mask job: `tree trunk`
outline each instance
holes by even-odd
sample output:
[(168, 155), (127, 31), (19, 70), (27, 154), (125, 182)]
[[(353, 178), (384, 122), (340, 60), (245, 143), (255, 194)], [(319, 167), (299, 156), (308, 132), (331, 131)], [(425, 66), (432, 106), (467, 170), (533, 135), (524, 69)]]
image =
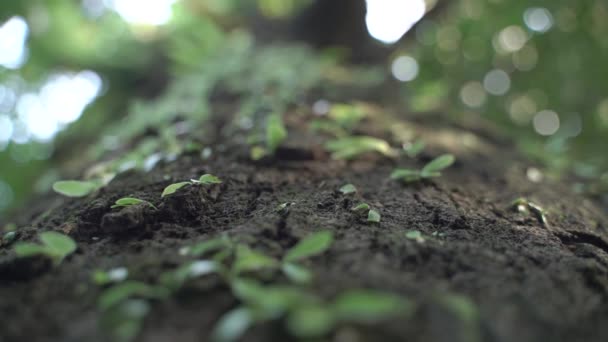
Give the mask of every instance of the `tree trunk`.
[[(308, 87), (282, 114), (289, 134), (275, 152), (255, 161), (250, 158), (251, 147), (244, 138), (248, 131), (233, 121), (240, 109), (248, 105), (248, 96), (226, 90), (226, 80), (219, 80), (210, 99), (211, 115), (202, 126), (184, 126), (179, 115), (124, 142), (127, 151), (144, 138), (161, 136), (165, 130), (181, 128), (180, 142), (193, 140), (207, 147), (202, 158), (199, 149), (183, 151), (175, 160), (167, 159), (148, 171), (129, 171), (118, 174), (110, 183), (88, 197), (71, 199), (54, 194), (34, 202), (18, 215), (17, 241), (35, 241), (38, 233), (49, 230), (63, 232), (76, 240), (79, 249), (55, 267), (44, 257), (17, 258), (7, 240), (0, 249), (0, 313), (2, 341), (104, 341), (135, 336), (138, 341), (207, 341), (223, 315), (245, 302), (229, 276), (216, 273), (191, 277), (175, 288), (162, 279), (192, 260), (210, 259), (209, 253), (193, 258), (179, 249), (226, 234), (232, 241), (258, 251), (279, 261), (297, 242), (322, 229), (333, 233), (334, 241), (327, 251), (299, 262), (314, 274), (311, 285), (295, 287), (313, 295), (322, 303), (329, 303), (349, 289), (372, 289), (400, 296), (408, 308), (380, 320), (341, 318), (321, 338), (340, 341), (608, 341), (608, 236), (605, 217), (592, 203), (571, 193), (569, 188), (547, 179), (532, 183), (525, 174), (531, 165), (518, 155), (510, 143), (483, 129), (461, 128), (430, 116), (405, 120), (402, 110), (382, 101), (358, 103), (360, 93), (373, 93), (375, 89), (344, 90), (337, 85)], [(311, 130), (313, 121), (328, 118), (314, 113), (324, 106), (316, 100), (323, 98), (356, 105), (349, 109), (363, 111), (366, 115), (349, 134), (374, 136), (389, 142), (393, 150), (364, 153), (350, 160), (333, 159), (324, 143), (333, 138), (325, 132)], [(163, 288), (162, 295), (143, 290), (129, 296), (146, 300), (126, 303), (151, 309), (147, 315), (99, 307), (100, 295), (113, 284), (97, 285), (90, 279), (94, 269), (106, 270), (127, 267), (129, 280)], [(283, 341), (296, 339), (289, 313), (279, 312), (258, 322), (245, 332), (242, 341)], [(389, 178), (395, 167), (420, 169), (437, 156), (448, 153), (456, 155), (456, 163), (438, 177), (406, 183)], [(281, 271), (271, 267), (242, 274), (267, 286), (293, 284)], [(163, 198), (161, 194), (169, 184), (197, 179), (205, 173), (220, 177), (222, 184), (190, 184)], [(400, 151), (400, 145), (417, 137), (425, 141), (426, 149), (411, 158)], [(134, 197), (151, 202), (122, 208), (110, 208), (121, 197)], [(378, 223), (368, 221), (369, 212), (360, 213), (351, 209), (364, 202), (381, 215)], [(358, 192), (344, 195), (339, 189), (349, 182)], [(239, 259), (239, 251), (221, 262), (234, 267), (233, 258)]]

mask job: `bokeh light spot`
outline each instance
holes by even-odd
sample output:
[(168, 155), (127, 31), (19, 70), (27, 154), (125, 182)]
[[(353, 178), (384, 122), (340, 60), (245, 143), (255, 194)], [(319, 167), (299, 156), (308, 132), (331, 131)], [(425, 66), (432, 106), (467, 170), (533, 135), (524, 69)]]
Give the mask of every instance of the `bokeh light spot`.
[(172, 5), (178, 0), (156, 0), (152, 1), (146, 0), (110, 0), (110, 7), (114, 10), (126, 21), (133, 24), (148, 25), (156, 26), (165, 24), (172, 18)]
[(369, 33), (374, 38), (386, 44), (391, 44), (397, 41), (412, 28), (415, 23), (422, 19), (426, 11), (426, 4), (424, 0), (367, 0), (367, 7), (366, 22)]
[(511, 81), (509, 76), (506, 72), (502, 70), (496, 69), (488, 72), (484, 78), (484, 87), (488, 93), (493, 94), (491, 95), (501, 96), (505, 94), (509, 91), (511, 85)]
[(413, 57), (407, 56), (400, 56), (394, 60), (391, 66), (391, 70), (394, 77), (398, 80), (404, 82), (408, 82), (414, 80), (418, 76), (419, 70), (419, 66), (417, 61)]
[(472, 81), (465, 84), (461, 89), (460, 93), (460, 97), (462, 102), (469, 107), (473, 108), (477, 108), (481, 107), (485, 103), (487, 96), (483, 86), (480, 82)]
[(528, 8), (524, 13), (524, 21), (527, 27), (534, 31), (544, 33), (551, 29), (553, 25), (553, 17), (549, 11), (545, 8)]
[(555, 111), (545, 110), (536, 114), (533, 120), (533, 125), (536, 132), (541, 135), (545, 136), (549, 136), (555, 134), (558, 130), (560, 126), (560, 120), (558, 115)]
[(10, 69), (18, 69), (23, 65), (26, 59), (26, 41), (29, 29), (25, 20), (21, 17), (13, 17), (0, 26), (0, 66)]

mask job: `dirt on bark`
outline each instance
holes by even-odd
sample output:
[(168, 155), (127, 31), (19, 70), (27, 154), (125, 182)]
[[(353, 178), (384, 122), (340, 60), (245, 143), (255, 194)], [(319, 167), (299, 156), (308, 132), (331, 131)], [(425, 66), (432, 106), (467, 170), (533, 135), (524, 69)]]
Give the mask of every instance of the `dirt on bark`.
[[(418, 157), (389, 158), (370, 153), (350, 161), (333, 160), (322, 147), (326, 137), (308, 130), (313, 111), (286, 114), (289, 137), (274, 157), (252, 162), (243, 132), (226, 129), (225, 122), (232, 112), (226, 108), (209, 121), (203, 138), (213, 152), (207, 159), (196, 153), (182, 155), (172, 162), (162, 162), (149, 172), (126, 172), (116, 177), (109, 185), (82, 200), (51, 195), (32, 205), (18, 220), (17, 240), (30, 241), (42, 230), (62, 231), (75, 239), (79, 249), (56, 268), (43, 258), (16, 259), (10, 245), (0, 246), (0, 341), (102, 341), (111, 340), (99, 325), (100, 313), (95, 303), (103, 288), (91, 283), (91, 271), (123, 266), (129, 268), (129, 278), (155, 284), (160, 273), (184, 263), (178, 248), (225, 233), (271, 256), (280, 257), (300, 239), (321, 228), (333, 231), (336, 239), (327, 252), (306, 262), (315, 275), (311, 289), (325, 299), (351, 288), (370, 288), (402, 295), (417, 304), (413, 314), (370, 324), (340, 324), (324, 341), (608, 341), (608, 233), (605, 215), (591, 202), (572, 193), (568, 186), (547, 179), (534, 183), (525, 176), (530, 164), (515, 154), (512, 145), (481, 130), (467, 130), (426, 118), (409, 121), (378, 115), (359, 125), (358, 133), (384, 138), (396, 145), (395, 132), (410, 130), (427, 142), (427, 147)], [(219, 277), (209, 276), (190, 280), (176, 295), (154, 303), (137, 340), (141, 341), (205, 341), (220, 317), (238, 304)], [(458, 161), (438, 178), (407, 185), (389, 178), (395, 167), (420, 167), (442, 153), (453, 153)], [(292, 341), (280, 319), (255, 326), (246, 332), (243, 341)], [(436, 300), (444, 292), (466, 296), (474, 303), (475, 313), (464, 319)], [(207, 187), (190, 186), (161, 199), (160, 194), (168, 184), (200, 177), (207, 172), (220, 177), (224, 183)], [(366, 202), (381, 214), (380, 224), (369, 223), (350, 209), (359, 202)], [(159, 209), (138, 205), (118, 210), (109, 208), (117, 199), (128, 195), (149, 201)], [(518, 212), (512, 205), (513, 200), (523, 197), (545, 209), (546, 222), (535, 212)], [(344, 196), (338, 188), (351, 182), (359, 192)], [(418, 230), (424, 239), (408, 239), (407, 232)], [(292, 203), (286, 211), (276, 212), (281, 203)]]

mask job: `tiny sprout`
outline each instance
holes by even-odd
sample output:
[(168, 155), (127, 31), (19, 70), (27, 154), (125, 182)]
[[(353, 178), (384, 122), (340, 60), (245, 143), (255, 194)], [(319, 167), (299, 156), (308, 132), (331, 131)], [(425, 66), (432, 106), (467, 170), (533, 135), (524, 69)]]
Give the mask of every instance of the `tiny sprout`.
[(182, 188), (187, 185), (189, 185), (192, 183), (190, 182), (178, 182), (180, 183), (175, 183), (170, 185), (166, 187), (161, 195), (161, 197), (164, 197), (173, 194), (178, 190)]
[(455, 160), (454, 156), (450, 154), (445, 154), (433, 160), (424, 166), (422, 170), (404, 169), (398, 169), (394, 170), (390, 177), (393, 179), (398, 179), (408, 183), (415, 182), (424, 179), (432, 178), (441, 176), (441, 171), (447, 168), (453, 164)]
[(412, 143), (408, 143), (403, 145), (403, 148), (408, 157), (413, 158), (414, 158), (420, 154), (424, 149), (426, 145), (422, 140), (418, 140)]
[(373, 210), (369, 210), (368, 214), (367, 221), (373, 223), (379, 223), (381, 219), (381, 216), (378, 211), (371, 209)]
[(353, 211), (358, 212), (363, 212), (368, 211), (370, 210), (370, 206), (366, 203), (362, 203), (350, 209)]
[(66, 257), (74, 252), (77, 248), (77, 246), (73, 239), (66, 235), (57, 232), (49, 231), (38, 234), (41, 244), (25, 242), (18, 243), (14, 246), (14, 250), (19, 257), (28, 257), (38, 255), (42, 255), (51, 259), (55, 265), (59, 265), (63, 260)]
[(2, 239), (2, 244), (4, 245), (8, 245), (12, 243), (16, 238), (16, 234), (14, 231), (10, 231), (6, 233), (5, 233)]
[(406, 233), (406, 238), (412, 240), (413, 240), (419, 243), (424, 243), (426, 240), (423, 236), (421, 232), (417, 230), (411, 230)]
[(68, 180), (66, 181), (58, 181), (53, 184), (53, 190), (58, 193), (70, 197), (82, 197), (86, 196), (100, 188), (101, 184), (99, 182), (83, 181)]
[(281, 116), (277, 114), (273, 114), (268, 117), (266, 127), (266, 142), (267, 148), (269, 153), (274, 153), (281, 143), (286, 139), (287, 135), (287, 131), (282, 120)]
[(124, 267), (119, 267), (107, 271), (97, 270), (93, 272), (92, 279), (95, 284), (100, 285), (104, 285), (112, 283), (118, 283), (123, 281), (127, 279), (128, 275), (128, 269)]
[(135, 198), (125, 197), (127, 198), (122, 198), (117, 200), (114, 205), (111, 206), (112, 209), (126, 207), (139, 204), (145, 204), (153, 208), (153, 209), (157, 209), (153, 204), (147, 201)]
[(397, 152), (384, 140), (368, 136), (352, 136), (328, 141), (325, 146), (332, 154), (332, 158), (337, 159), (347, 159), (345, 160), (353, 159), (362, 154), (368, 152), (378, 152), (388, 157), (395, 157)]
[(303, 259), (318, 255), (326, 251), (331, 245), (333, 241), (333, 233), (329, 231), (320, 231), (310, 235), (300, 241), (288, 251), (284, 258), (284, 261), (291, 262), (299, 261)]
[(357, 188), (352, 184), (346, 184), (339, 189), (341, 193), (345, 195), (352, 194), (357, 192)]
[(201, 176), (197, 182), (201, 184), (207, 185), (212, 184), (221, 184), (222, 182), (219, 178), (213, 175), (209, 174), (205, 174)]

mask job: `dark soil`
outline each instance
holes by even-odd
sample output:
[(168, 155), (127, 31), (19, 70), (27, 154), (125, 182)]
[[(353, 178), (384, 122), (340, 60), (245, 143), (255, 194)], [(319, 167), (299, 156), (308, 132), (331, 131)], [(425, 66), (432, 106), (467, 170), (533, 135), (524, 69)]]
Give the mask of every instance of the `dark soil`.
[[(58, 230), (69, 234), (78, 242), (78, 251), (56, 268), (42, 258), (16, 259), (9, 246), (0, 247), (0, 341), (109, 341), (98, 322), (97, 298), (102, 289), (90, 282), (91, 270), (128, 266), (131, 278), (154, 283), (159, 273), (184, 262), (177, 249), (225, 232), (277, 258), (304, 236), (321, 228), (333, 230), (337, 238), (328, 252), (309, 261), (315, 274), (314, 291), (327, 299), (345, 289), (370, 288), (402, 294), (419, 304), (413, 316), (371, 325), (341, 325), (327, 341), (472, 341), (476, 335), (483, 341), (608, 341), (608, 234), (606, 217), (590, 202), (571, 193), (568, 184), (560, 185), (548, 180), (534, 184), (525, 176), (529, 164), (512, 152), (512, 146), (490, 134), (472, 133), (453, 126), (437, 126), (436, 118), (414, 122), (378, 117), (363, 125), (365, 133), (395, 141), (388, 131), (413, 130), (427, 142), (428, 148), (414, 160), (406, 157), (394, 160), (371, 154), (350, 162), (332, 160), (321, 148), (324, 137), (309, 134), (306, 113), (288, 115), (290, 137), (274, 158), (251, 162), (243, 133), (219, 129), (226, 120), (212, 119), (208, 136), (200, 138), (210, 143), (214, 153), (206, 161), (196, 154), (182, 156), (147, 173), (126, 172), (96, 194), (83, 199), (68, 199), (53, 195), (31, 207), (19, 222), (18, 240), (33, 240), (40, 230)], [(195, 279), (176, 295), (167, 300), (154, 302), (139, 341), (205, 341), (218, 318), (238, 303), (223, 283), (214, 277)], [(395, 166), (421, 167), (437, 155), (450, 152), (457, 156), (457, 163), (439, 178), (407, 186), (388, 178)], [(436, 301), (438, 294), (452, 293), (470, 297), (477, 307), (479, 320), (466, 322)], [(219, 176), (225, 182), (211, 187), (187, 187), (162, 200), (159, 195), (167, 184), (195, 178), (207, 172)], [(257, 326), (246, 333), (244, 341), (290, 341), (280, 321)], [(511, 201), (523, 196), (546, 209), (548, 222), (544, 225), (538, 217), (520, 213), (511, 208)], [(378, 210), (382, 216), (380, 224), (369, 224), (348, 210), (362, 199)], [(129, 195), (151, 201), (158, 211), (142, 205), (113, 211), (109, 209), (116, 199)], [(360, 190), (355, 197), (342, 195), (337, 189), (350, 182)], [(418, 230), (428, 237), (423, 244), (405, 237), (409, 230)], [(293, 201), (286, 215), (276, 212), (277, 205)]]

